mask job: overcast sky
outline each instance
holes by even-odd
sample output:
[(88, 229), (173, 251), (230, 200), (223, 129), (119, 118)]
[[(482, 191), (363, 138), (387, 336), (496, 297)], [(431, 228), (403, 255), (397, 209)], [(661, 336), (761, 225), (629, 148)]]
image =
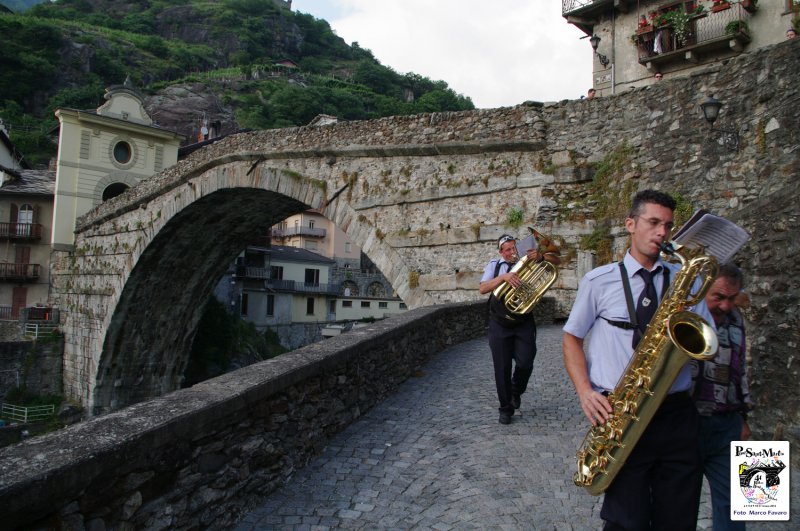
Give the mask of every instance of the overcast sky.
[(443, 80), (456, 92), (471, 98), (477, 109), (516, 105), (525, 101), (554, 101), (580, 98), (591, 85), (592, 52), (588, 39), (580, 39), (584, 34), (561, 17), (561, 2), (554, 0), (510, 0), (502, 3), (485, 0), (293, 0), (291, 9), (326, 20), (337, 34), (349, 44), (357, 41), (362, 48), (369, 49), (380, 62), (400, 73), (414, 72), (434, 80)]

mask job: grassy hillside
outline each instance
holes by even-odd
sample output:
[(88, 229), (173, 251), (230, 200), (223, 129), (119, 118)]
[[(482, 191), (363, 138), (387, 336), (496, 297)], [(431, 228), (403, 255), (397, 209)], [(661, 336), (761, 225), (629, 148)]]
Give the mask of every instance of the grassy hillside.
[[(47, 134), (57, 123), (52, 112), (59, 107), (90, 109), (100, 106), (105, 87), (121, 83), (128, 76), (146, 96), (155, 96), (172, 85), (200, 82), (220, 101), (234, 110), (236, 127), (269, 128), (303, 125), (319, 114), (332, 114), (343, 120), (368, 119), (383, 116), (474, 108), (471, 100), (452, 91), (445, 83), (413, 74), (402, 75), (380, 64), (368, 50), (345, 42), (333, 33), (327, 22), (305, 14), (295, 13), (266, 0), (177, 1), (64, 0), (36, 5), (22, 13), (0, 14), (0, 32), (4, 37), (4, 46), (0, 48), (0, 115), (9, 126), (11, 137), (31, 163), (45, 164), (55, 153), (54, 139)], [(288, 59), (300, 66), (289, 75), (276, 75), (275, 61)]]

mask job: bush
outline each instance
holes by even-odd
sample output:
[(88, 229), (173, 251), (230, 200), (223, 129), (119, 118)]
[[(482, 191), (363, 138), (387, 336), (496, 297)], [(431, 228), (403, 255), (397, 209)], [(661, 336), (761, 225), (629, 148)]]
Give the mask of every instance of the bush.
[(63, 401), (63, 397), (56, 395), (39, 395), (31, 393), (27, 390), (26, 386), (23, 385), (18, 387), (12, 387), (7, 393), (4, 399), (5, 401), (19, 406), (28, 407), (47, 405), (55, 405), (56, 412)]
[(728, 23), (725, 28), (725, 33), (728, 35), (735, 35), (740, 33), (742, 34), (749, 35), (749, 29), (748, 25), (745, 21), (741, 20), (735, 20)]

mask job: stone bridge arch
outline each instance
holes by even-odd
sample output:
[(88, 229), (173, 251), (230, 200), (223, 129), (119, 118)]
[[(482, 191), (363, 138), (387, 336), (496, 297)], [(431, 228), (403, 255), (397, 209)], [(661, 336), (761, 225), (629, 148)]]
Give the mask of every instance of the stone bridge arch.
[(206, 161), (198, 167), (188, 164), (168, 175), (145, 182), (80, 219), (73, 252), (57, 254), (53, 267), (54, 288), (64, 317), (65, 350), (64, 379), (66, 396), (80, 401), (96, 415), (179, 389), (193, 338), (205, 302), (223, 273), (240, 251), (279, 220), (310, 207), (317, 208), (345, 230), (387, 275), (400, 295), (415, 306), (431, 303), (421, 289), (411, 290), (402, 260), (352, 210), (343, 196), (331, 196), (325, 180), (272, 166), (260, 154), (237, 154)]
[[(705, 70), (608, 97), (494, 109), (400, 117), (234, 135), (201, 150), (96, 209), (77, 223), (77, 247), (71, 252), (56, 251), (51, 262), (54, 300), (65, 319), (64, 395), (102, 411), (174, 388), (180, 354), (172, 353), (189, 342), (197, 310), (184, 310), (177, 331), (170, 329), (169, 311), (187, 302), (173, 284), (212, 282), (195, 265), (174, 282), (153, 278), (153, 286), (164, 286), (167, 310), (142, 304), (149, 279), (147, 266), (174, 273), (158, 256), (192, 229), (201, 232), (205, 224), (237, 218), (234, 213), (216, 210), (214, 197), (243, 203), (241, 215), (255, 210), (244, 189), (285, 211), (316, 206), (350, 235), (380, 267), (409, 306), (477, 299), (477, 282), (497, 235), (508, 230), (506, 212), (522, 208), (524, 222), (551, 234), (562, 245), (564, 261), (555, 287), (556, 316), (566, 317), (580, 272), (591, 266), (583, 237), (603, 236), (619, 252), (626, 246), (624, 232), (594, 232), (599, 204), (626, 203), (628, 191), (652, 187), (680, 194), (690, 209), (703, 208), (734, 221), (753, 235), (742, 257), (752, 303), (747, 315), (752, 359), (751, 391), (757, 403), (750, 427), (763, 437), (779, 431), (796, 434), (800, 417), (795, 383), (797, 374), (796, 341), (798, 293), (797, 232), (792, 227), (797, 215), (800, 122), (795, 118), (800, 87), (792, 81), (800, 69), (799, 41), (787, 41), (733, 58)], [(725, 104), (719, 126), (738, 130), (738, 149), (728, 150), (721, 135), (708, 130), (697, 108), (712, 93)], [(624, 155), (618, 171), (597, 190), (590, 190), (595, 173), (616, 164), (617, 155)], [(225, 262), (236, 252), (213, 250), (196, 263)], [(143, 340), (155, 337), (162, 328), (170, 333), (156, 349)], [(136, 340), (148, 354), (128, 353), (127, 340)], [(115, 380), (115, 375), (135, 375), (133, 381)], [(178, 256), (171, 259), (184, 266), (189, 261)]]

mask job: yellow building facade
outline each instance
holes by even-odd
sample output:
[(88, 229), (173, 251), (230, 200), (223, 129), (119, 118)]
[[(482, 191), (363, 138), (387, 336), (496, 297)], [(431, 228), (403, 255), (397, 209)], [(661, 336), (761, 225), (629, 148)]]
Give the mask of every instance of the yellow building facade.
[(55, 111), (60, 125), (55, 192), (52, 243), (54, 250), (71, 250), (74, 240), (75, 220), (101, 203), (123, 192), (143, 179), (151, 176), (176, 163), (179, 146), (183, 136), (156, 126), (145, 110), (142, 98), (127, 79), (125, 84), (108, 88), (105, 95), (106, 103), (92, 112), (62, 108)]

